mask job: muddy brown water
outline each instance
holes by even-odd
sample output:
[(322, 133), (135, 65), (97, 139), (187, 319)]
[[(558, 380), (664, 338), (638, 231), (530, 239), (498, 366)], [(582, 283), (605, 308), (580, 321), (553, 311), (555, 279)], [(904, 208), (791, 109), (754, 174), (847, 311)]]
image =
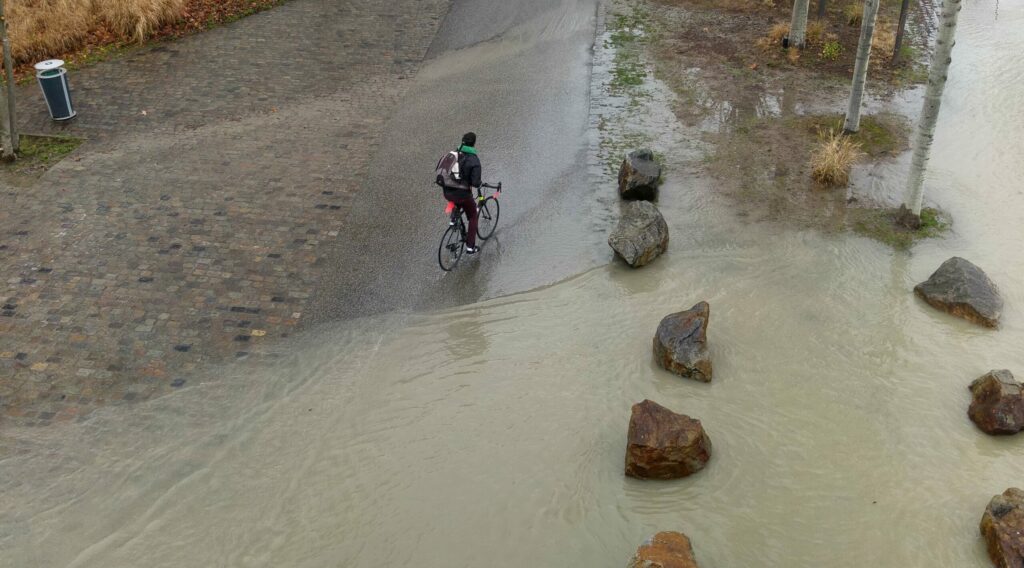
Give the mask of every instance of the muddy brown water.
[[(991, 368), (1008, 368), (1024, 376), (1024, 188), (1024, 167), (1017, 142), (1024, 133), (1024, 64), (1024, 1), (966, 3), (927, 180), (927, 200), (953, 213), (954, 233), (901, 254), (862, 237), (746, 222), (687, 164), (675, 163), (660, 204), (673, 232), (670, 253), (639, 272), (612, 263), (542, 289), (441, 312), (387, 315), (323, 326), (286, 345), (265, 365), (244, 364), (210, 370), (212, 379), (151, 402), (102, 410), (86, 422), (58, 428), (4, 431), (10, 451), (0, 459), (0, 566), (622, 566), (640, 541), (656, 530), (682, 530), (692, 537), (701, 566), (988, 566), (976, 525), (991, 495), (1024, 483), (1024, 437), (988, 438), (966, 420), (967, 383)], [(715, 447), (709, 468), (685, 480), (653, 483), (623, 478), (622, 463), (630, 404), (647, 397), (703, 420)], [(912, 296), (910, 289), (952, 254), (980, 264), (1001, 288), (1007, 305), (1001, 330), (985, 330), (936, 312)], [(700, 300), (710, 301), (714, 383), (701, 385), (660, 372), (650, 357), (651, 338), (660, 317)], [(899, 197), (905, 159), (859, 173), (858, 191), (885, 201)], [(919, 92), (871, 103), (878, 108), (916, 112)]]

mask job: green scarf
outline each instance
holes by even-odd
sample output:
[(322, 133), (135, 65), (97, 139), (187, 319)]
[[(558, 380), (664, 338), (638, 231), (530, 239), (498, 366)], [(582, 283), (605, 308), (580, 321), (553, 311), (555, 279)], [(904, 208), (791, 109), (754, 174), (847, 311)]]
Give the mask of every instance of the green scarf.
[(473, 155), (477, 155), (477, 150), (473, 147), (469, 146), (462, 144), (464, 145), (461, 145), (458, 151), (464, 153), (465, 153)]

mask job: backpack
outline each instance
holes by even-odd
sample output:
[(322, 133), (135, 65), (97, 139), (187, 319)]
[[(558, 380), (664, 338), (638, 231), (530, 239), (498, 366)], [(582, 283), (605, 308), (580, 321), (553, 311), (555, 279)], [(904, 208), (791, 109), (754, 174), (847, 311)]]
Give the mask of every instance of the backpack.
[(439, 160), (435, 169), (435, 183), (442, 187), (457, 189), (468, 189), (469, 185), (467, 181), (462, 180), (460, 176), (461, 154), (456, 151), (450, 151), (443, 155)]

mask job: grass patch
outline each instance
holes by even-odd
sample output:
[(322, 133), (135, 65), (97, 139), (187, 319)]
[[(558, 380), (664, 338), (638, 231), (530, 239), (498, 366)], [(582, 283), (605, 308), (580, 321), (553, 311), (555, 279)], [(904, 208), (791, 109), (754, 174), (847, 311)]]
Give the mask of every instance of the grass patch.
[(614, 93), (636, 95), (638, 89), (646, 80), (648, 73), (647, 67), (642, 58), (642, 52), (648, 38), (648, 13), (638, 6), (629, 13), (616, 14), (608, 26), (610, 34), (604, 46), (615, 51), (611, 73), (612, 77), (609, 87)]
[(5, 171), (21, 174), (27, 174), (42, 173), (74, 151), (82, 143), (82, 139), (64, 136), (52, 136), (20, 135), (20, 150), (16, 161), (8, 163), (3, 163), (2, 166)]
[(812, 154), (812, 178), (823, 185), (832, 187), (848, 185), (849, 175), (852, 167), (862, 155), (860, 144), (836, 130), (831, 130), (826, 133), (820, 133), (821, 142)]
[(952, 224), (949, 216), (934, 208), (923, 208), (921, 212), (921, 227), (916, 230), (907, 229), (898, 223), (899, 210), (892, 208), (869, 208), (864, 207), (851, 209), (849, 213), (850, 226), (857, 233), (871, 238), (900, 250), (908, 249), (917, 241), (928, 238), (938, 238), (948, 231)]
[[(909, 141), (909, 126), (904, 119), (895, 115), (881, 114), (883, 115), (861, 115), (859, 132), (847, 136), (854, 142), (860, 145), (862, 151), (872, 157), (897, 154), (907, 148)], [(841, 132), (845, 119), (845, 115), (816, 115), (800, 118), (809, 133), (815, 133), (832, 131)]]

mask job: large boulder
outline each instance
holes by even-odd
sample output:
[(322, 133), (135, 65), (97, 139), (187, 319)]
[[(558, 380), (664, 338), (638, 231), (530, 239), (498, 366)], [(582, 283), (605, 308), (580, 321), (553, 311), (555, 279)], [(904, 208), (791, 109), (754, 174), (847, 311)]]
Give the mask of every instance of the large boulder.
[(694, 558), (691, 542), (685, 534), (672, 531), (664, 531), (656, 534), (647, 539), (638, 549), (627, 568), (699, 568)]
[(629, 426), (625, 466), (625, 475), (633, 477), (647, 479), (672, 479), (688, 476), (704, 468), (711, 455), (711, 444), (699, 420), (675, 413), (649, 399), (633, 405)]
[(1024, 568), (1024, 491), (1017, 488), (1009, 488), (1003, 494), (993, 497), (984, 514), (980, 524), (980, 530), (986, 541), (988, 553), (994, 565), (1000, 568)]
[(1003, 306), (1003, 301), (996, 286), (980, 268), (963, 258), (953, 257), (946, 261), (924, 282), (917, 285), (914, 289), (915, 293), (930, 305), (953, 315), (986, 327), (997, 327)]
[(631, 266), (635, 268), (648, 264), (665, 251), (669, 240), (668, 226), (657, 207), (645, 201), (627, 203), (623, 208), (622, 215), (616, 228), (608, 238), (608, 242), (612, 249)]
[(706, 331), (709, 319), (709, 303), (702, 301), (695, 305), (691, 309), (671, 314), (663, 318), (659, 324), (653, 342), (654, 355), (658, 363), (665, 369), (682, 376), (704, 382), (710, 382), (712, 378), (712, 363), (708, 352)]
[(618, 177), (618, 189), (621, 198), (631, 200), (651, 200), (656, 199), (658, 185), (660, 184), (661, 168), (656, 162), (652, 151), (648, 149), (640, 149), (629, 153), (622, 163)]
[(969, 388), (973, 397), (967, 415), (980, 429), (989, 434), (998, 435), (1014, 434), (1024, 429), (1024, 391), (1021, 384), (1015, 380), (1011, 372), (1005, 370), (993, 370), (972, 382)]

